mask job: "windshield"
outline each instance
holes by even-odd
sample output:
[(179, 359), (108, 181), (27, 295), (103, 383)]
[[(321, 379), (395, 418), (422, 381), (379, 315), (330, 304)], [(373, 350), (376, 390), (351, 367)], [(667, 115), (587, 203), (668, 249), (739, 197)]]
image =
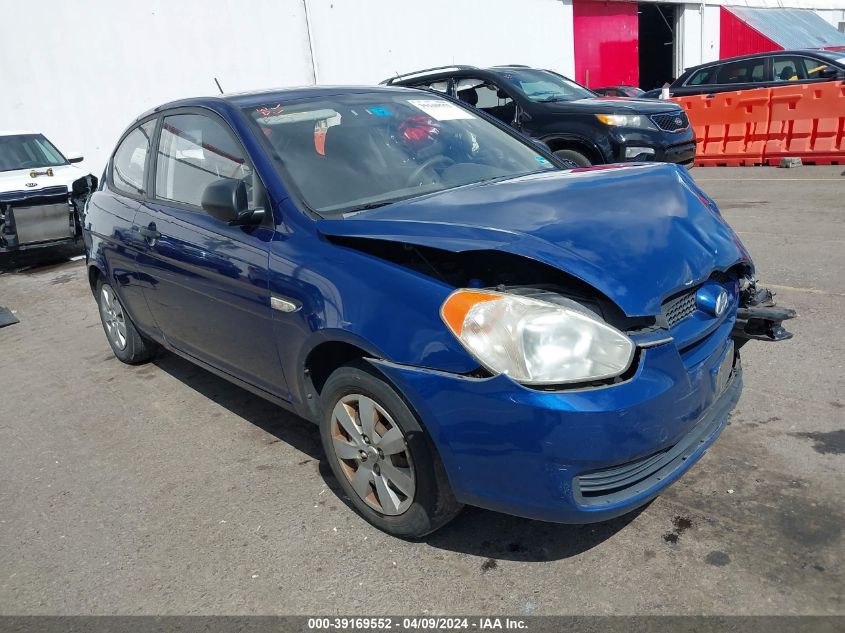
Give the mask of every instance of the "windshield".
[(566, 78), (546, 70), (532, 69), (509, 69), (501, 73), (501, 77), (507, 82), (521, 91), (528, 98), (533, 101), (540, 102), (570, 101), (592, 97), (596, 96), (593, 92)]
[(65, 165), (67, 162), (60, 152), (41, 134), (23, 134), (19, 135), (0, 136), (0, 171), (5, 171)]
[(335, 95), (315, 100), (271, 104), (245, 109), (246, 114), (259, 126), (281, 165), (281, 177), (296, 188), (308, 206), (322, 215), (335, 215), (366, 209), (417, 196), (477, 182), (511, 177), (556, 168), (530, 144), (519, 140), (467, 109), (430, 93), (401, 93), (379, 92)]

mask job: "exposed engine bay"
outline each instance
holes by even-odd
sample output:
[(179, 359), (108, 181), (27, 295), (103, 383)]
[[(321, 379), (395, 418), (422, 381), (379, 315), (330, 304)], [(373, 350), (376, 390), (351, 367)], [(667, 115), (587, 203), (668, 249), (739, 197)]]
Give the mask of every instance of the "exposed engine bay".
[(74, 243), (81, 240), (82, 233), (80, 220), (85, 203), (97, 186), (97, 178), (91, 174), (75, 180), (69, 189), (65, 186), (46, 187), (35, 191), (16, 191), (0, 193), (0, 252), (8, 252), (53, 246), (69, 243)]

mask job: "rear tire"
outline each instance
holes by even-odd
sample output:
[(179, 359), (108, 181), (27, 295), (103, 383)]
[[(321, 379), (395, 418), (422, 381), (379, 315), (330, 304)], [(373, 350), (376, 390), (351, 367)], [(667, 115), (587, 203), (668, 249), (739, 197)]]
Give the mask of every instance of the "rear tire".
[(562, 149), (554, 152), (555, 156), (562, 160), (568, 168), (583, 167), (590, 167), (593, 163), (587, 156), (575, 150), (567, 149)]
[(153, 358), (157, 350), (156, 344), (143, 336), (138, 332), (122, 305), (112, 286), (100, 279), (97, 284), (96, 295), (101, 320), (106, 336), (115, 356), (124, 363), (133, 365), (144, 363)]
[(366, 361), (357, 361), (334, 370), (323, 387), (321, 399), (323, 413), (320, 425), (322, 444), (331, 468), (352, 506), (370, 523), (389, 534), (403, 538), (419, 538), (440, 528), (457, 515), (463, 507), (454, 497), (443, 466), (432, 442), (403, 398)]

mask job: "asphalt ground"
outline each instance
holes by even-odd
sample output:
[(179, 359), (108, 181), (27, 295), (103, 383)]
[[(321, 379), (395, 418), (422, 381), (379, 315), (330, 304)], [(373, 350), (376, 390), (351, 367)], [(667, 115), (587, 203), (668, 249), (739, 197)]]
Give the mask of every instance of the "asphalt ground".
[(754, 256), (760, 279), (775, 288), (780, 304), (796, 307), (801, 317), (789, 325), (796, 338), (780, 344), (751, 343), (743, 349), (746, 390), (729, 426), (704, 458), (662, 496), (641, 511), (607, 523), (584, 526), (546, 524), (468, 508), (450, 525), (420, 542), (404, 542), (375, 530), (347, 508), (324, 461), (315, 427), (168, 353), (141, 367), (122, 366), (107, 345), (81, 261), (67, 261), (0, 274), (0, 304), (12, 308), (21, 322), (0, 330), (2, 405), (0, 409), (0, 614), (844, 614), (845, 369), (845, 174), (842, 167), (695, 169), (692, 174), (717, 201)]

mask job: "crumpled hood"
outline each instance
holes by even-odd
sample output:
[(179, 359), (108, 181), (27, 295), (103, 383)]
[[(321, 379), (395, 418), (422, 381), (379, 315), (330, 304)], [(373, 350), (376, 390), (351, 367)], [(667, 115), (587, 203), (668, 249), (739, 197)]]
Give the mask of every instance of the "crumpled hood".
[[(41, 174), (32, 179), (30, 174), (34, 169), (29, 168), (25, 169), (0, 172), (0, 193), (15, 191), (37, 192), (42, 189), (59, 186), (65, 186), (69, 191), (73, 182), (86, 175), (86, 172), (74, 165), (62, 165), (52, 167), (53, 176)], [(34, 171), (43, 172), (48, 168), (38, 168)]]
[(611, 298), (629, 316), (658, 315), (662, 299), (709, 277), (714, 270), (726, 270), (739, 261), (751, 262), (748, 252), (712, 204), (681, 167), (665, 164), (645, 164), (550, 172), (496, 182), (465, 186), (362, 212), (341, 220), (320, 220), (317, 228), (326, 235), (360, 237), (411, 243), (457, 252), (496, 249), (538, 260), (582, 279)]

